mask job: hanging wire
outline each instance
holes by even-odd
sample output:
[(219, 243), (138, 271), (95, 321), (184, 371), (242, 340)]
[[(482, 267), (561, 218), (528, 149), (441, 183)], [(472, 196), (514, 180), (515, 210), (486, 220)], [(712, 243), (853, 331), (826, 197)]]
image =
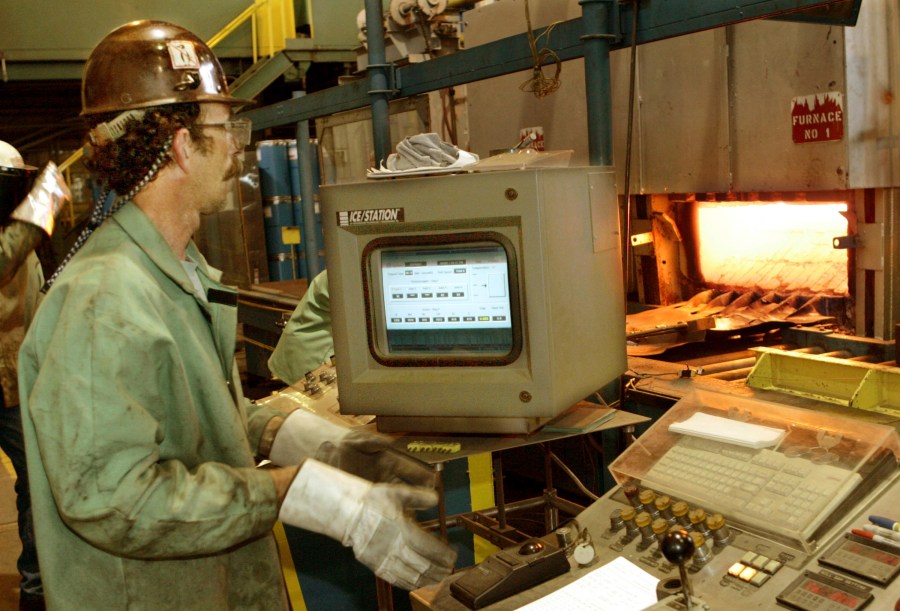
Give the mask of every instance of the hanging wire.
[[(530, 16), (529, 1), (525, 0), (525, 10), (528, 39), (533, 60), (532, 77), (520, 85), (521, 91), (530, 92), (540, 99), (554, 92), (559, 88), (561, 83), (560, 76), (562, 62), (556, 53), (547, 47), (538, 48), (538, 42), (545, 36), (549, 44), (550, 34), (559, 21), (552, 23), (539, 35), (535, 38)], [(555, 74), (550, 78), (544, 74), (544, 65), (549, 60), (555, 63)]]
[(111, 191), (108, 187), (104, 186), (94, 203), (87, 226), (81, 232), (73, 245), (58, 266), (54, 272), (41, 289), (41, 293), (46, 293), (55, 282), (62, 271), (74, 256), (83, 246), (95, 230), (108, 218), (117, 212), (126, 202), (131, 200), (141, 189), (153, 179), (168, 158), (174, 138), (170, 135), (148, 172), (141, 181), (123, 197), (117, 197), (108, 210), (104, 210), (104, 204)]

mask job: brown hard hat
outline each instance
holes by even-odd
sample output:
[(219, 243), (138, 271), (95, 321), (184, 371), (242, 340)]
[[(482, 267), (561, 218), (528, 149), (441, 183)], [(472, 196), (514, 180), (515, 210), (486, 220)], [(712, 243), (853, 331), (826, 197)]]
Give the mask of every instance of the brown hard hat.
[(249, 102), (230, 96), (222, 67), (210, 48), (195, 35), (181, 27), (161, 21), (139, 20), (122, 25), (108, 34), (92, 52), (86, 63), (82, 83), (82, 115), (105, 113), (187, 102), (219, 102), (243, 106)]

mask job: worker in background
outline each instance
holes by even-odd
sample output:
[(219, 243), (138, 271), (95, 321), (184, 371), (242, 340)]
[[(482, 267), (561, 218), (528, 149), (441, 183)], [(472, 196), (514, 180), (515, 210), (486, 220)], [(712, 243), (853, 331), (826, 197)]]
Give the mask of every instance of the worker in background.
[[(419, 527), (405, 512), (436, 504), (431, 471), (370, 441), (372, 435), (341, 427), (301, 410), (286, 414), (245, 400), (235, 363), (236, 291), (219, 283), (220, 273), (208, 266), (191, 239), (203, 215), (223, 208), (250, 138), (250, 124), (231, 115), (242, 102), (230, 96), (221, 66), (206, 44), (185, 29), (164, 22), (134, 21), (109, 33), (88, 57), (82, 83), (82, 112), (90, 128), (86, 164), (100, 184), (120, 195), (107, 212), (95, 205), (90, 239), (78, 238), (79, 249), (53, 281), (20, 352), (20, 386), (36, 533), (46, 599), (50, 609), (287, 609), (288, 603), (272, 529), (276, 520), (333, 537), (352, 549), (359, 560), (389, 582), (409, 590), (441, 580), (451, 572), (456, 555), (451, 548)], [(257, 468), (258, 459), (268, 457), (277, 467)]]
[(69, 190), (54, 164), (48, 164), (36, 180), (37, 168), (26, 165), (18, 151), (8, 143), (0, 141), (0, 289), (0, 416), (0, 448), (9, 458), (16, 475), (15, 485), (18, 533), (22, 549), (16, 563), (20, 578), (19, 609), (44, 609), (43, 593), (33, 530), (17, 379), (17, 354), (39, 299), (43, 276), (35, 249), (42, 240), (52, 234), (56, 217), (70, 196)]
[(315, 369), (328, 361), (334, 354), (328, 286), (327, 281), (327, 271), (323, 271), (315, 277), (285, 326), (277, 344), (268, 362), (269, 370), (277, 377), (288, 385), (292, 385), (302, 379), (306, 373)]

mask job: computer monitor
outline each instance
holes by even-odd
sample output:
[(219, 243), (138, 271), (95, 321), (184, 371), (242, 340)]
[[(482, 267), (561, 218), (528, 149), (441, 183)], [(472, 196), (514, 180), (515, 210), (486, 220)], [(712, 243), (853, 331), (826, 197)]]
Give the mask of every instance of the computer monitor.
[(617, 199), (612, 169), (592, 167), (534, 169), (420, 177), (393, 178), (321, 187), (321, 200), (340, 406), (344, 414), (375, 414), (378, 429), (385, 432), (448, 433), (528, 433), (619, 377), (626, 369), (624, 311)]

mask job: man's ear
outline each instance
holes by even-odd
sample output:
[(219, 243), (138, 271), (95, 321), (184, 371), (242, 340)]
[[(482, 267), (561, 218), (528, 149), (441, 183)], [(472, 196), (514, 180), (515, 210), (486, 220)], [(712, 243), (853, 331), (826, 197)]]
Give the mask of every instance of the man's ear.
[(179, 128), (173, 136), (173, 141), (171, 149), (172, 153), (172, 157), (176, 163), (183, 171), (187, 172), (190, 158), (193, 153), (193, 142), (188, 128)]

